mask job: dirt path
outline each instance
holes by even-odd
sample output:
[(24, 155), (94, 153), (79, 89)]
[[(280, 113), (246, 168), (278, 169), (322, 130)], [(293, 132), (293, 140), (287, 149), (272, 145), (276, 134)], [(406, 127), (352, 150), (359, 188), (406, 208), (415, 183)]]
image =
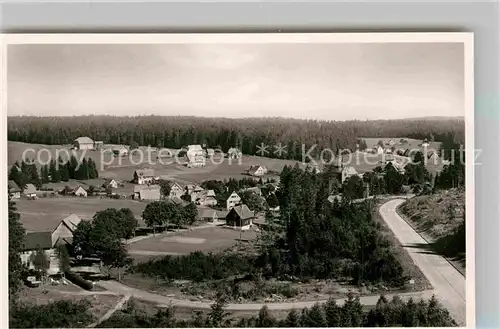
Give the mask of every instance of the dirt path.
[(455, 269), (445, 258), (433, 252), (431, 246), (424, 251), (421, 247), (428, 245), (425, 239), (421, 236), (402, 218), (397, 213), (397, 207), (406, 200), (401, 199), (397, 199), (386, 202), (382, 205), (379, 210), (383, 219), (409, 254), (415, 263), (433, 286), (436, 296), (440, 301), (449, 311), (452, 317), (461, 325), (466, 325), (465, 279), (460, 272)]
[[(101, 286), (106, 289), (120, 294), (129, 295), (139, 299), (155, 303), (161, 306), (174, 306), (182, 308), (199, 309), (210, 309), (213, 302), (207, 302), (183, 300), (172, 298), (155, 294), (142, 290), (130, 287), (115, 281), (104, 281), (97, 283)], [(326, 299), (320, 299), (316, 300), (299, 302), (267, 303), (249, 303), (241, 304), (233, 303), (227, 305), (227, 311), (258, 311), (266, 304), (270, 310), (283, 310), (300, 309), (313, 306), (317, 302), (322, 303), (326, 302)], [(391, 298), (395, 295), (400, 296), (403, 300), (411, 297), (418, 300), (421, 298), (427, 299), (431, 297), (433, 293), (432, 291), (427, 291), (423, 292), (417, 292), (397, 294), (387, 294), (386, 297)], [(377, 304), (379, 296), (363, 296), (359, 298), (363, 305), (372, 306)], [(345, 302), (346, 298), (337, 299), (337, 303), (341, 305)]]
[(130, 295), (127, 295), (120, 299), (120, 300), (114, 307), (107, 312), (97, 321), (87, 326), (89, 328), (97, 327), (96, 326), (110, 318), (115, 312), (121, 309), (122, 309), (125, 304), (131, 297)]

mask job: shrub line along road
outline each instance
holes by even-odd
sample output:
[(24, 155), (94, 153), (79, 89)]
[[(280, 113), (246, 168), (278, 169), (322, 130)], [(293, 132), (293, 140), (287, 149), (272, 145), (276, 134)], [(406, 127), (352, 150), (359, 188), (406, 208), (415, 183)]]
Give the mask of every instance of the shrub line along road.
[[(465, 278), (441, 256), (429, 253), (422, 253), (421, 247), (416, 248), (412, 245), (428, 243), (396, 213), (396, 209), (405, 199), (393, 199), (383, 204), (379, 209), (381, 216), (417, 265), (435, 289), (427, 291), (393, 294), (387, 294), (386, 297), (391, 298), (395, 295), (401, 296), (403, 300), (411, 297), (417, 300), (421, 298), (428, 299), (434, 294), (447, 309), (456, 321), (461, 325), (465, 325)], [(125, 295), (130, 295), (137, 298), (159, 304), (161, 306), (174, 306), (183, 308), (204, 309), (210, 309), (212, 302), (207, 302), (184, 300), (163, 296), (127, 286), (115, 281), (101, 281), (97, 284), (110, 291)], [(255, 303), (241, 304), (233, 303), (227, 305), (227, 311), (257, 311), (266, 304), (270, 310), (283, 310), (300, 309), (313, 306), (317, 302), (322, 303), (328, 300), (312, 300), (312, 301), (273, 303)], [(363, 305), (372, 306), (376, 304), (380, 296), (361, 296), (360, 301)], [(337, 303), (341, 305), (345, 302), (346, 298), (337, 299)]]

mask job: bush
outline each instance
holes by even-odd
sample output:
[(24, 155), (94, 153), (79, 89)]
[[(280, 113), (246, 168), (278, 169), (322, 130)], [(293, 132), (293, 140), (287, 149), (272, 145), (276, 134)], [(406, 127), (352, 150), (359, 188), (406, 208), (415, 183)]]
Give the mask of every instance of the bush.
[(71, 281), (73, 283), (87, 290), (92, 290), (93, 286), (93, 283), (84, 279), (79, 275), (73, 272), (69, 271), (68, 270), (65, 274), (67, 279)]

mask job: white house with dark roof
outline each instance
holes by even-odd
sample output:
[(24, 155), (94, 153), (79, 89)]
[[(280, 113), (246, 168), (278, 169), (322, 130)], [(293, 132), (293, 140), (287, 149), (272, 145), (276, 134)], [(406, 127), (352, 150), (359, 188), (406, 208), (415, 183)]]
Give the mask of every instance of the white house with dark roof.
[(247, 173), (252, 176), (264, 176), (268, 171), (266, 167), (262, 165), (252, 165), (247, 169)]
[(170, 192), (169, 194), (169, 198), (179, 198), (183, 195), (185, 194), (185, 190), (176, 182), (174, 182), (171, 186)]
[(149, 184), (153, 183), (160, 177), (156, 177), (154, 169), (149, 168), (145, 168), (143, 169), (136, 169), (134, 172), (133, 183), (140, 185)]
[(93, 150), (94, 148), (94, 142), (91, 138), (87, 137), (77, 137), (79, 138), (75, 139), (73, 144), (76, 149), (81, 150)]
[(231, 194), (226, 201), (226, 209), (229, 210), (238, 205), (241, 203), (241, 198), (236, 192), (232, 192)]
[(214, 190), (204, 190), (202, 191), (197, 193), (196, 198), (195, 200), (191, 199), (198, 205), (205, 206), (213, 206), (217, 205), (216, 195), (215, 194)]
[(81, 197), (87, 197), (87, 191), (81, 186), (79, 186), (75, 188), (71, 193), (76, 196)]
[(30, 232), (26, 233), (24, 243), (20, 254), (21, 262), (30, 269), (35, 269), (34, 258), (38, 250), (42, 250), (46, 256), (49, 262), (49, 267), (47, 270), (47, 275), (54, 275), (60, 272), (59, 268), (59, 264), (56, 251), (52, 242), (52, 236), (51, 232), (47, 231), (48, 232)]

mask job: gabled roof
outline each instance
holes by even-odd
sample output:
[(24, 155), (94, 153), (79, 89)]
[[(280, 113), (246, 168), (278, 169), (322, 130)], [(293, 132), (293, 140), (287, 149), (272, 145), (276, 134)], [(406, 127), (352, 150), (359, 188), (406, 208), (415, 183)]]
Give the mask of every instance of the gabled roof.
[(181, 190), (183, 190), (183, 189), (179, 183), (175, 182), (174, 181), (171, 187), (172, 190), (174, 187), (175, 187)]
[(174, 197), (169, 200), (175, 204), (179, 205), (183, 205), (188, 204), (188, 202), (178, 197)]
[(254, 213), (245, 205), (244, 204), (242, 205), (236, 206), (230, 210), (228, 214), (234, 211), (241, 219), (248, 219), (254, 217)]
[(33, 184), (29, 183), (27, 183), (24, 192), (26, 194), (32, 194), (36, 193), (37, 189), (36, 188)]
[(258, 187), (248, 187), (250, 188), (245, 188), (241, 190), (245, 192), (250, 192), (260, 195), (261, 193), (261, 189)]
[(231, 148), (226, 152), (229, 153), (234, 153), (241, 154), (242, 152), (237, 148), (231, 147), (233, 148)]
[(218, 217), (217, 211), (209, 208), (210, 209), (202, 209), (201, 208), (199, 217), (202, 218), (211, 218)]
[(23, 248), (22, 249), (23, 251), (38, 250), (36, 249), (40, 247), (43, 249), (50, 249), (53, 247), (52, 244), (52, 236), (51, 232), (30, 232), (26, 234)]
[(77, 186), (77, 187), (73, 189), (72, 193), (76, 193), (77, 191), (81, 189), (86, 192), (86, 190), (81, 186)]
[(71, 214), (71, 215), (63, 219), (61, 222), (66, 225), (71, 232), (73, 232), (75, 231), (77, 226), (81, 221), (80, 217), (79, 217), (75, 214)]
[(10, 180), (8, 181), (9, 191), (9, 192), (13, 193), (17, 192), (21, 192), (21, 188), (14, 182), (16, 181)]
[(155, 198), (159, 199), (160, 197), (160, 186), (156, 185), (153, 185), (145, 187), (139, 191), (139, 194), (141, 199), (150, 198)]
[(80, 144), (92, 144), (94, 143), (92, 139), (88, 137), (84, 136), (86, 137), (79, 137), (73, 142), (76, 142)]
[(233, 191), (228, 198), (228, 200), (232, 198), (231, 197), (235, 195), (239, 198), (242, 198), (234, 191)]
[(146, 187), (145, 185), (134, 185), (133, 188), (133, 192), (135, 193), (139, 193), (142, 189)]
[(155, 175), (155, 173), (154, 169), (150, 168), (144, 168), (142, 169), (136, 169), (134, 173), (141, 177), (154, 177)]

